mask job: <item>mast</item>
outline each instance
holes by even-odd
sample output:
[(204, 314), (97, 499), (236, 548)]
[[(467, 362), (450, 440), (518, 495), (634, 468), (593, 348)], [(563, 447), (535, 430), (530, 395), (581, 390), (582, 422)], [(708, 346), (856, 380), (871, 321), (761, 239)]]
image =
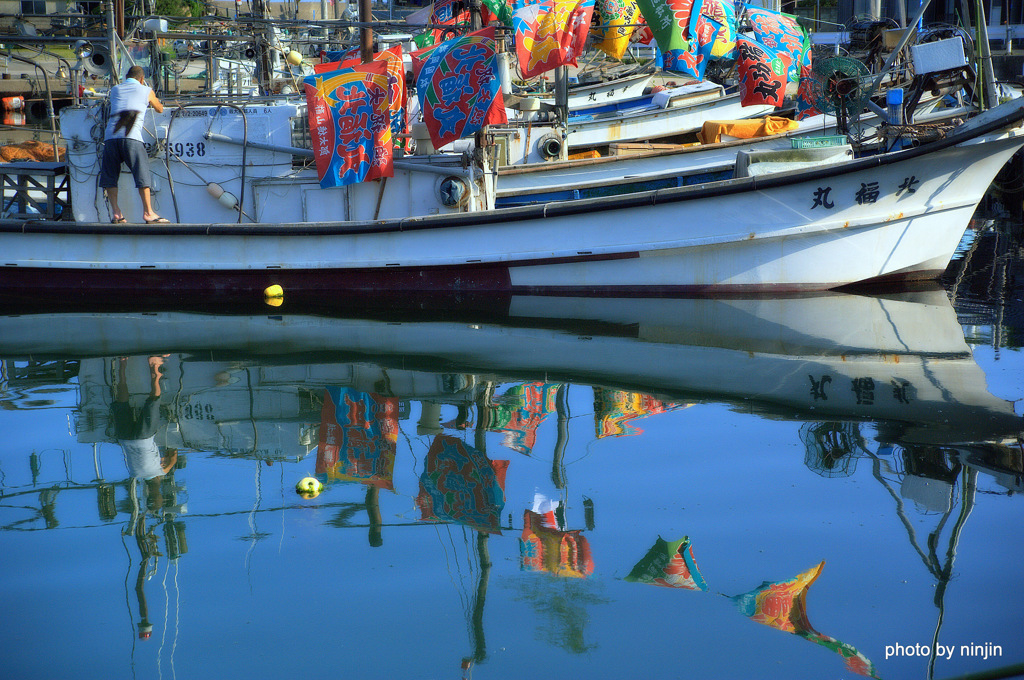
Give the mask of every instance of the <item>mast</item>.
[(359, 20), (361, 24), (360, 31), (360, 46), (361, 62), (368, 63), (373, 59), (373, 31), (371, 25), (373, 19), (372, 14), (372, 0), (359, 0)]

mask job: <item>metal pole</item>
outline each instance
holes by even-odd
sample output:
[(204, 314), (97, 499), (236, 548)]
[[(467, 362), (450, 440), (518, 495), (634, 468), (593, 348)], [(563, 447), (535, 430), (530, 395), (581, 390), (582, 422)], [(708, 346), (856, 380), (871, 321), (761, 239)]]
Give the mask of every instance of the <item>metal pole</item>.
[(359, 21), (364, 24), (360, 29), (360, 47), (361, 59), (363, 63), (369, 63), (373, 57), (373, 31), (369, 24), (372, 20), (372, 0), (359, 0)]
[(981, 0), (977, 0), (977, 20), (979, 37), (978, 44), (978, 54), (980, 74), (983, 82), (984, 103), (988, 108), (997, 105), (994, 74), (993, 70), (985, 10)]
[[(885, 63), (872, 83), (868, 96), (873, 95), (892, 66), (915, 32), (911, 30), (905, 30), (897, 46), (890, 54)], [(920, 6), (911, 24), (916, 26), (929, 5), (931, 0), (924, 0)]]
[(119, 54), (114, 12), (114, 6), (113, 1), (109, 1), (104, 4), (107, 25), (109, 52), (109, 57), (111, 61), (111, 84), (118, 84), (120, 75), (119, 64)]

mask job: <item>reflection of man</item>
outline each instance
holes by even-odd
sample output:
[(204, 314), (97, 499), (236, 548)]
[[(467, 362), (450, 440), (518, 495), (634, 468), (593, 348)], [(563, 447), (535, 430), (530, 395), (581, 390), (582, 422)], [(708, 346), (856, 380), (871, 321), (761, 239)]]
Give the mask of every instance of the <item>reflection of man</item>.
[(127, 378), (128, 358), (120, 357), (118, 364), (118, 378), (111, 410), (114, 435), (124, 452), (127, 466), (131, 477), (130, 494), (133, 510), (129, 533), (134, 534), (142, 559), (140, 563), (135, 587), (139, 605), (138, 638), (147, 640), (152, 634), (152, 625), (149, 620), (144, 588), (150, 558), (159, 556), (158, 540), (151, 527), (147, 527), (144, 513), (140, 513), (135, 485), (138, 479), (146, 483), (145, 493), (149, 509), (155, 511), (164, 505), (159, 482), (174, 468), (177, 461), (177, 449), (169, 449), (163, 457), (155, 440), (160, 421), (159, 413), (163, 359), (160, 355), (148, 358), (150, 392), (141, 408), (136, 410), (130, 405)]
[(146, 481), (151, 503), (160, 504), (159, 483), (162, 477), (172, 469), (177, 461), (177, 449), (167, 449), (163, 456), (154, 439), (160, 422), (159, 415), (163, 358), (158, 355), (148, 359), (151, 387), (149, 395), (138, 412), (129, 404), (126, 371), (128, 358), (122, 357), (119, 361), (119, 373), (114, 402), (111, 406), (111, 414), (114, 427), (114, 435), (124, 452), (131, 477)]
[(126, 219), (118, 204), (118, 183), (122, 162), (130, 168), (142, 201), (143, 219), (147, 224), (168, 222), (154, 212), (151, 204), (149, 159), (142, 137), (142, 132), (146, 110), (150, 104), (159, 113), (163, 111), (163, 106), (150, 87), (146, 86), (143, 68), (135, 64), (128, 70), (126, 81), (110, 89), (110, 115), (105, 133), (105, 140), (101, 162), (99, 186), (104, 189), (112, 211), (112, 223), (125, 223)]

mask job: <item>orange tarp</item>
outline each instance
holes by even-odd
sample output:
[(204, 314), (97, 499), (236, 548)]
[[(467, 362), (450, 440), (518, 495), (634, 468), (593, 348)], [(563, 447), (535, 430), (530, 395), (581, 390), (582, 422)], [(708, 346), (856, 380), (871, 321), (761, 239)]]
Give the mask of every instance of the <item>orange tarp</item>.
[(766, 116), (761, 118), (738, 120), (705, 121), (701, 130), (698, 134), (698, 140), (703, 144), (718, 143), (723, 135), (745, 139), (775, 135), (798, 128), (798, 123), (793, 120), (777, 116)]

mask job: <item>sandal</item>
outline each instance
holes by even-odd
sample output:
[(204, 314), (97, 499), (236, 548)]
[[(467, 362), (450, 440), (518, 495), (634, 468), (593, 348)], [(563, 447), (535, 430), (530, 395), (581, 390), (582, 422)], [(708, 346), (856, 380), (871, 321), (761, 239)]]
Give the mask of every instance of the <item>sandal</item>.
[(170, 224), (169, 220), (162, 217), (158, 217), (152, 220), (145, 220), (145, 224)]
[(127, 222), (126, 218), (122, 216), (123, 217), (116, 217), (111, 220), (112, 225), (113, 224), (118, 224), (125, 223)]

